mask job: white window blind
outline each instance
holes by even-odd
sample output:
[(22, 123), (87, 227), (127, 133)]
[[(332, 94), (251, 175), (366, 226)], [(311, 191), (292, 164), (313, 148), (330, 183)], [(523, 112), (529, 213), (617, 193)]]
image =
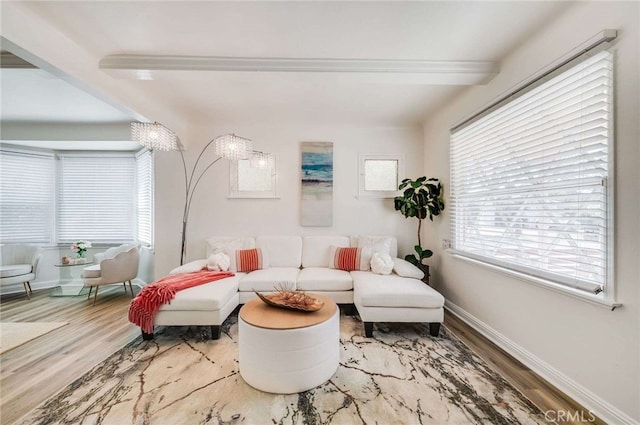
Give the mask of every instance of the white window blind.
[(7, 151), (3, 150), (0, 154), (0, 239), (2, 243), (50, 243), (53, 232), (54, 216), (55, 166), (53, 155)]
[(477, 120), (451, 132), (451, 181), (452, 247), (460, 254), (583, 290), (598, 293), (604, 288), (607, 277), (607, 193), (608, 155), (612, 122), (612, 53), (601, 51)]
[(153, 246), (153, 223), (154, 185), (153, 155), (151, 151), (145, 150), (140, 153), (136, 156), (137, 188), (137, 238), (140, 243), (149, 246)]
[(60, 155), (58, 195), (58, 243), (68, 243), (78, 240), (85, 240), (95, 243), (116, 243), (132, 241), (135, 234), (135, 206), (136, 192), (135, 188), (136, 178), (135, 168), (136, 164), (133, 155), (102, 154), (98, 156), (86, 155)]

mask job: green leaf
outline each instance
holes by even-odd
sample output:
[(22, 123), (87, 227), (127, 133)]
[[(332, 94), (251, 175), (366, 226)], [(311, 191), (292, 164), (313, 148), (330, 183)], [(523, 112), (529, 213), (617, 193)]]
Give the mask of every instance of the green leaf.
[(430, 258), (433, 254), (434, 253), (430, 250), (424, 250), (420, 253), (420, 257), (421, 261), (423, 259)]
[(413, 255), (412, 254), (410, 255), (406, 255), (404, 259), (408, 262), (416, 266), (419, 266), (419, 262), (417, 258)]

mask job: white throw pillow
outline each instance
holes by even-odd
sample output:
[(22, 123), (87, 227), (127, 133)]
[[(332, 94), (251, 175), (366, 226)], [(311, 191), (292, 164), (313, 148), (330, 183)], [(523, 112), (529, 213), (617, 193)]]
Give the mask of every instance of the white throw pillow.
[(187, 273), (196, 272), (205, 269), (207, 266), (207, 262), (206, 258), (201, 260), (197, 260), (190, 262), (178, 267), (173, 269), (169, 274), (171, 275)]
[(386, 275), (391, 274), (394, 266), (394, 262), (390, 255), (378, 252), (374, 252), (372, 256), (371, 261), (371, 271), (377, 274)]
[(225, 253), (218, 253), (210, 255), (207, 261), (207, 269), (211, 271), (225, 271), (229, 270), (230, 264), (230, 260), (229, 256)]
[(409, 278), (413, 278), (421, 280), (424, 276), (424, 273), (417, 267), (407, 261), (403, 259), (397, 258), (393, 258), (394, 265), (393, 270), (400, 276)]
[(220, 252), (224, 253), (230, 251), (254, 248), (255, 246), (255, 239), (252, 237), (241, 237), (221, 236), (217, 236), (206, 239), (206, 253), (207, 257)]
[(358, 236), (358, 247), (362, 248), (362, 253), (363, 261), (368, 267), (364, 270), (369, 270), (369, 266), (371, 262), (372, 255), (375, 253), (381, 253), (389, 255), (392, 241), (391, 237), (367, 236)]

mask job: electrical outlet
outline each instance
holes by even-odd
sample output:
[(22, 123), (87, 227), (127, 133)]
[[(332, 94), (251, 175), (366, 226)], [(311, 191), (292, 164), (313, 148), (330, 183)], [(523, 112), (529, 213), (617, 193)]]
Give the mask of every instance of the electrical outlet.
[(442, 239), (441, 244), (442, 249), (450, 249), (451, 247), (451, 241), (448, 239)]

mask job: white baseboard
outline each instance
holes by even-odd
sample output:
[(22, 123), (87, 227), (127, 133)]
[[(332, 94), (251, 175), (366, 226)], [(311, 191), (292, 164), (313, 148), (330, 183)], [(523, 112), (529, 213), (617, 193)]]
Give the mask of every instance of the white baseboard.
[(446, 301), (445, 308), (460, 319), (536, 373), (580, 404), (608, 423), (624, 425), (636, 425), (640, 423), (630, 416), (620, 410), (536, 356), (486, 324), (452, 302)]

